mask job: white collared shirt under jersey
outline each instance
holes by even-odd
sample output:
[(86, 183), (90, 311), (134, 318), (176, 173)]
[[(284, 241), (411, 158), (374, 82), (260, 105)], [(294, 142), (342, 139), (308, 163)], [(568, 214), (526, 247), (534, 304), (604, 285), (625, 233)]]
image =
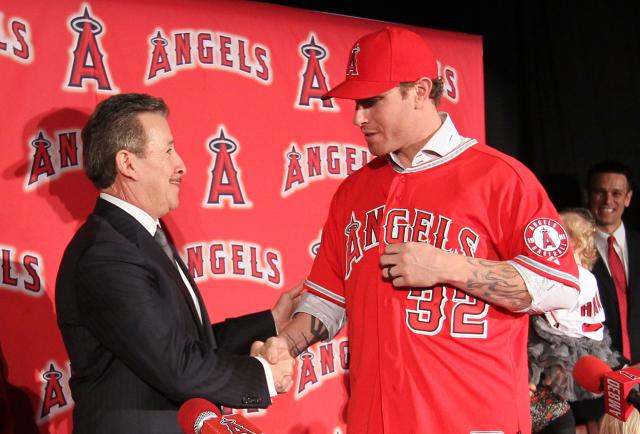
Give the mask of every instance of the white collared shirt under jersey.
[[(629, 280), (628, 247), (626, 241), (626, 231), (623, 223), (621, 222), (620, 226), (611, 235), (615, 237), (614, 247), (623, 264), (627, 281)], [(606, 266), (610, 274), (611, 274), (608, 261), (608, 242), (609, 234), (597, 228), (595, 236), (596, 247)]]
[[(464, 139), (458, 132), (450, 117), (447, 113), (441, 112), (439, 115), (442, 123), (440, 127), (425, 144), (421, 150), (414, 156), (411, 167), (415, 167), (437, 159), (447, 154), (459, 146)], [(402, 170), (406, 169), (401, 163), (396, 151), (389, 154), (389, 158), (395, 167)]]
[[(141, 209), (127, 202), (101, 191), (100, 198), (105, 200), (118, 207), (129, 214), (135, 219), (154, 237), (157, 228), (159, 224), (159, 220), (155, 219)], [(269, 392), (271, 397), (276, 396), (277, 394), (271, 368), (266, 360), (260, 357), (255, 357), (262, 365), (265, 372), (265, 377), (267, 381)], [(201, 324), (202, 322), (202, 316), (199, 303), (193, 289), (178, 263), (176, 261), (176, 266), (182, 279), (186, 286), (192, 298)]]

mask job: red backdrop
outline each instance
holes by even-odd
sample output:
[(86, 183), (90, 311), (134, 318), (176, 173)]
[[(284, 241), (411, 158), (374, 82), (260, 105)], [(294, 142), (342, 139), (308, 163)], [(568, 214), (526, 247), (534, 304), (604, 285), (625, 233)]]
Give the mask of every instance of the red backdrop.
[[(340, 181), (370, 159), (359, 130), (351, 125), (353, 102), (320, 100), (319, 95), (342, 80), (350, 46), (359, 36), (382, 27), (381, 22), (324, 14), (258, 3), (229, 1), (94, 1), (60, 0), (53, 3), (15, 0), (0, 5), (0, 145), (3, 151), (0, 161), (2, 204), (0, 211), (2, 270), (0, 285), (1, 402), (8, 396), (16, 432), (70, 433), (72, 401), (68, 385), (69, 364), (55, 320), (54, 293), (55, 277), (63, 249), (93, 206), (97, 193), (82, 173), (80, 130), (97, 102), (117, 92), (143, 92), (163, 97), (171, 108), (170, 122), (178, 149), (189, 171), (182, 185), (181, 206), (166, 218), (181, 253), (197, 280), (214, 320), (270, 307), (282, 291), (303, 280), (310, 266), (331, 195)], [(343, 333), (331, 342), (315, 346), (297, 360), (294, 391), (278, 397), (269, 411), (245, 412), (264, 432), (295, 434), (344, 433), (345, 382), (348, 374), (348, 343)], [(451, 113), (461, 133), (484, 141), (484, 124), (481, 39), (476, 36), (413, 28), (431, 41), (446, 86), (442, 109)]]

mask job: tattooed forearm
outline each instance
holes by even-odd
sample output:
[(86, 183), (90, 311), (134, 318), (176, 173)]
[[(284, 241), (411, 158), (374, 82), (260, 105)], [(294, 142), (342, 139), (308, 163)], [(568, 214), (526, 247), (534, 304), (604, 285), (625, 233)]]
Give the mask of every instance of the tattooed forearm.
[(295, 339), (288, 333), (284, 333), (283, 335), (286, 339), (288, 343), (290, 353), (292, 357), (296, 357), (300, 354), (311, 344), (307, 338), (301, 331), (299, 334), (299, 339)]
[(467, 260), (472, 266), (472, 276), (466, 280), (466, 288), (468, 292), (491, 303), (497, 304), (515, 310), (523, 309), (529, 306), (531, 302), (531, 298), (521, 277), (514, 267), (509, 264), (481, 259), (467, 258)]
[(294, 357), (296, 357), (306, 350), (308, 347), (314, 343), (328, 338), (328, 331), (324, 324), (318, 319), (315, 317), (311, 316), (306, 327), (292, 330), (288, 327), (281, 334), (287, 341), (290, 353)]
[(328, 331), (324, 324), (319, 319), (315, 317), (311, 317), (310, 331), (314, 338), (314, 342), (327, 339), (328, 337)]

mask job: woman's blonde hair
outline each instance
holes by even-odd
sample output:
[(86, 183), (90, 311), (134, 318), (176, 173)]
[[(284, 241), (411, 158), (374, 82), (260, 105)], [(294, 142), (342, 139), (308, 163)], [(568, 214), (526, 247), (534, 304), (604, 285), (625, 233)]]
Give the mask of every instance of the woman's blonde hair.
[(601, 425), (599, 431), (600, 434), (636, 434), (640, 433), (640, 413), (634, 408), (628, 420), (624, 422), (606, 413), (601, 421)]
[(597, 259), (597, 249), (595, 243), (595, 236), (596, 226), (595, 221), (590, 211), (585, 208), (572, 208), (561, 211), (560, 215), (571, 242), (574, 250), (581, 250), (579, 255), (580, 265), (591, 270)]

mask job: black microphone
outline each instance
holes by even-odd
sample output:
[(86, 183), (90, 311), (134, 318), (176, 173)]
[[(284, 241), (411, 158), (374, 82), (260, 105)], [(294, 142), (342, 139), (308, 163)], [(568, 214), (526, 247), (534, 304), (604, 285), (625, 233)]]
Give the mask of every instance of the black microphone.
[(585, 389), (596, 394), (603, 393), (605, 398), (605, 409), (606, 413), (622, 421), (627, 421), (634, 407), (640, 410), (640, 393), (634, 386), (640, 384), (640, 369), (628, 367), (615, 371), (603, 361), (593, 355), (588, 355), (579, 359), (574, 366), (573, 375), (576, 382)]
[(185, 434), (227, 434), (231, 433), (263, 434), (263, 432), (256, 427), (243, 416), (238, 414), (223, 416), (220, 411), (214, 404), (203, 398), (192, 398), (185, 402), (180, 408), (178, 412), (178, 420), (181, 428)]

